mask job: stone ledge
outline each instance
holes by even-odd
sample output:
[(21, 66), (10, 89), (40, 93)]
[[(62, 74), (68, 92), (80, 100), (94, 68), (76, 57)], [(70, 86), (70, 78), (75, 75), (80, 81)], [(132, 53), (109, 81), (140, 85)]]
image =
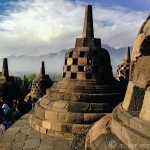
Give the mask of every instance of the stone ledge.
[(35, 130), (29, 125), (28, 120), (29, 114), (26, 114), (23, 116), (17, 121), (9, 128), (7, 129), (1, 137), (0, 140), (0, 150), (27, 150), (31, 149), (38, 150), (57, 150), (68, 149), (70, 144), (72, 140), (72, 137), (68, 138), (70, 139), (63, 137), (64, 138), (59, 137), (59, 138), (54, 136), (46, 135)]

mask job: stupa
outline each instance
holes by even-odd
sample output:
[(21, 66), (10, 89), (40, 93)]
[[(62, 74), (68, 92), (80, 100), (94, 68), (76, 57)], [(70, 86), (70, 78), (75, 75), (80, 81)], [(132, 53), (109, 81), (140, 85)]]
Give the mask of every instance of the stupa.
[(45, 72), (45, 65), (43, 60), (41, 66), (40, 74), (36, 75), (36, 77), (33, 81), (32, 83), (32, 87), (30, 93), (25, 97), (25, 101), (28, 101), (30, 96), (32, 99), (35, 98), (37, 100), (42, 97), (42, 96), (46, 94), (46, 89), (52, 86), (52, 81), (49, 76), (50, 75), (46, 75)]
[(125, 97), (123, 102), (118, 105), (113, 111), (112, 116), (108, 115), (101, 119), (92, 127), (87, 135), (86, 139), (86, 143), (83, 144), (85, 149), (99, 150), (103, 149), (104, 150), (113, 149), (117, 150), (124, 149), (131, 150), (129, 149), (135, 150), (139, 150), (150, 149), (150, 108), (150, 64), (149, 66), (150, 60), (150, 15), (143, 24), (137, 36), (134, 44), (131, 58), (130, 79)]
[(92, 123), (96, 121), (104, 115), (111, 112), (114, 107), (120, 102), (121, 102), (123, 97), (120, 84), (118, 82), (113, 76), (112, 69), (110, 61), (110, 56), (107, 50), (103, 49), (101, 46), (101, 40), (98, 38), (94, 38), (93, 24), (92, 7), (91, 5), (87, 5), (85, 13), (84, 24), (82, 38), (77, 38), (76, 41), (75, 48), (72, 48), (67, 51), (65, 57), (65, 61), (63, 69), (63, 74), (62, 78), (51, 87), (51, 88), (47, 90), (47, 94), (41, 100), (37, 102), (29, 118), (30, 124), (35, 130), (42, 132), (46, 134), (58, 136), (71, 137), (78, 133), (82, 128), (87, 127)]
[(18, 85), (16, 81), (15, 83), (15, 79), (14, 76), (9, 76), (8, 63), (7, 58), (4, 58), (3, 61), (2, 71), (2, 75), (0, 77), (0, 97), (3, 97), (4, 100), (10, 101), (14, 99), (19, 98), (20, 94), (20, 90)]
[(126, 77), (128, 79), (129, 79), (130, 65), (130, 59), (131, 61), (130, 54), (130, 48), (129, 46), (126, 50), (126, 54), (124, 59), (121, 64), (118, 65), (116, 74), (116, 78), (118, 78), (120, 72), (124, 77)]

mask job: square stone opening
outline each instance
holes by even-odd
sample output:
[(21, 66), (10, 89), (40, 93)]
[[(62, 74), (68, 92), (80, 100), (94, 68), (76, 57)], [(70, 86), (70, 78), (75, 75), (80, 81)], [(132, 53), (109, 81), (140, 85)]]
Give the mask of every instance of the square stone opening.
[(70, 52), (69, 54), (69, 58), (72, 58), (73, 54), (73, 52)]
[(77, 77), (77, 73), (71, 73), (71, 79), (76, 79)]
[(73, 65), (77, 65), (78, 63), (78, 58), (73, 58)]
[(67, 71), (70, 71), (71, 70), (71, 66), (67, 66)]
[(63, 78), (65, 78), (66, 74), (67, 73), (63, 73)]
[(84, 70), (84, 66), (78, 66), (78, 70), (79, 72), (83, 72)]
[(85, 53), (84, 51), (81, 51), (79, 57), (84, 57)]
[(65, 59), (65, 65), (67, 65), (67, 59)]

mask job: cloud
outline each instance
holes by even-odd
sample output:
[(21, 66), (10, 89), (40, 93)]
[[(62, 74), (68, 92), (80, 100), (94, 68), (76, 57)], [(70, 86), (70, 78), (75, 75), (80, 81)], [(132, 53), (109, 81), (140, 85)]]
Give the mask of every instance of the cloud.
[[(38, 55), (45, 54), (58, 51), (62, 49), (68, 49), (74, 46), (75, 38), (80, 37), (82, 33), (85, 4), (79, 1), (59, 0), (21, 0), (17, 1), (11, 1), (7, 4), (7, 8), (5, 12), (0, 16), (0, 49), (1, 57), (6, 57), (10, 55)], [(120, 47), (125, 46), (132, 45), (135, 38), (142, 23), (146, 18), (149, 12), (131, 11), (125, 8), (119, 7), (104, 7), (99, 4), (95, 4), (93, 8), (94, 20), (94, 25), (95, 37), (102, 38), (102, 43), (106, 43), (114, 47)]]

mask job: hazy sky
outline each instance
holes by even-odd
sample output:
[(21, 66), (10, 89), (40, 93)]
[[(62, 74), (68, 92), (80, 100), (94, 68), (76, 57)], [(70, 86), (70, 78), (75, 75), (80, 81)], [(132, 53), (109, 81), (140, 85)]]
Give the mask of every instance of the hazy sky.
[(140, 27), (143, 22), (147, 17), (149, 13), (150, 4), (150, 0), (77, 0), (13, 0), (0, 0), (0, 58), (5, 57), (12, 55), (38, 55), (45, 54), (58, 51), (62, 49), (68, 49), (74, 46), (75, 38), (81, 37), (83, 28), (83, 22), (85, 7), (88, 3), (93, 5), (93, 11), (94, 25), (95, 37), (101, 38), (102, 42), (114, 47), (119, 48), (117, 47), (129, 46), (133, 45), (133, 43)]

